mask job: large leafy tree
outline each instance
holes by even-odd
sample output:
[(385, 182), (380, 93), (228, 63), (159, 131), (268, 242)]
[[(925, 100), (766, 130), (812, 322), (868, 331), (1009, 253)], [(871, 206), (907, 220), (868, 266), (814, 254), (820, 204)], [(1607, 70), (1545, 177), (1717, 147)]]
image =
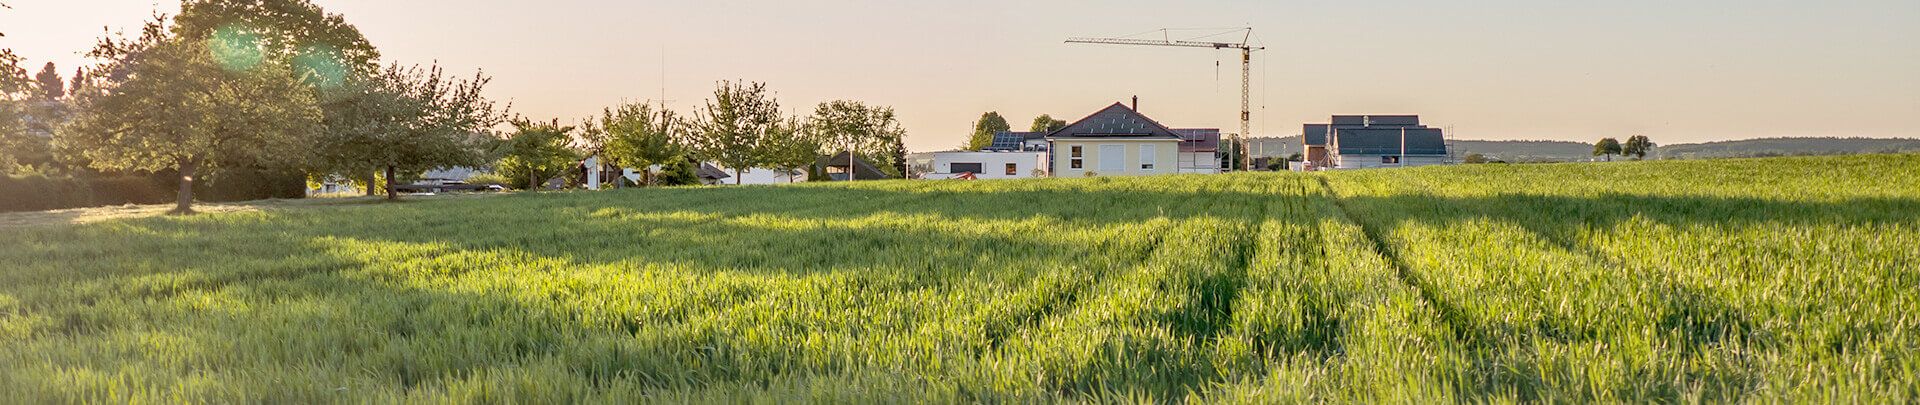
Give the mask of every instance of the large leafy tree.
[(496, 167), (500, 174), (516, 180), (523, 179), (528, 181), (525, 190), (537, 190), (547, 180), (563, 175), (577, 164), (580, 156), (573, 146), (573, 136), (579, 127), (561, 125), (558, 120), (547, 122), (538, 122), (521, 119), (515, 121), (516, 132), (501, 145), (502, 157)]
[(213, 38), (228, 41), (253, 41), (264, 54), (229, 54), (220, 62), (229, 65), (247, 65), (267, 56), (283, 58), (309, 83), (329, 86), (343, 84), (354, 75), (371, 75), (379, 70), (379, 53), (357, 28), (346, 22), (343, 16), (327, 12), (309, 0), (184, 0), (181, 6), (181, 14), (175, 18), (177, 35), (187, 38)]
[(192, 213), (194, 178), (209, 169), (225, 166), (299, 165), (311, 147), (304, 144), (321, 129), (321, 114), (312, 88), (301, 82), (289, 56), (271, 49), (260, 39), (271, 35), (201, 36), (184, 29), (170, 29), (161, 17), (145, 25), (139, 38), (127, 40), (106, 39), (89, 55), (104, 62), (74, 95), (78, 118), (64, 130), (56, 143), (82, 154), (92, 167), (103, 170), (174, 171), (180, 175), (176, 214)]
[(904, 174), (904, 151), (903, 143), (905, 131), (898, 121), (893, 109), (889, 107), (870, 106), (860, 102), (840, 100), (819, 104), (808, 121), (808, 128), (826, 149), (845, 150), (867, 158), (880, 168), (896, 176)]
[(384, 173), (387, 200), (399, 198), (394, 186), (400, 173), (412, 174), (439, 168), (481, 165), (485, 146), (481, 134), (505, 120), (505, 112), (481, 94), (489, 79), (480, 73), (467, 80), (452, 79), (438, 66), (424, 68), (393, 65), (376, 75), (351, 77), (327, 98), (327, 134), (321, 137), (319, 152), (324, 166), (342, 174), (356, 173), (369, 168), (377, 168)]
[(781, 120), (778, 101), (766, 89), (764, 83), (720, 82), (712, 98), (695, 114), (693, 142), (700, 155), (733, 169), (735, 184), (740, 184), (744, 171), (762, 162), (761, 144), (771, 132), (776, 130)]
[[(30, 87), (25, 70), (20, 67), (21, 58), (16, 55), (9, 48), (0, 48), (0, 171), (12, 172), (20, 161), (19, 156), (33, 140), (28, 138), (24, 121), (25, 105), (22, 101), (27, 97)], [(9, 8), (4, 2), (0, 2), (0, 9)], [(4, 33), (0, 33), (0, 37), (5, 37)]]
[(988, 112), (983, 114), (981, 118), (974, 123), (973, 130), (965, 149), (970, 150), (981, 150), (991, 145), (995, 134), (1000, 132), (1012, 130), (1009, 124), (998, 112)]
[(1641, 135), (1633, 135), (1627, 140), (1622, 149), (1622, 156), (1632, 156), (1637, 160), (1645, 158), (1647, 154), (1656, 146), (1648, 137)]
[(1595, 156), (1605, 156), (1607, 161), (1611, 161), (1611, 156), (1620, 154), (1624, 151), (1621, 144), (1617, 139), (1608, 137), (1602, 139), (1596, 143), (1592, 154)]
[(805, 126), (804, 122), (797, 118), (790, 118), (779, 123), (762, 144), (762, 162), (769, 167), (788, 174), (791, 183), (794, 179), (793, 173), (803, 171), (819, 159), (822, 146), (820, 141)]
[(25, 70), (19, 67), (20, 58), (7, 49), (0, 49), (0, 173), (11, 173), (26, 160), (31, 160), (30, 155), (39, 155), (38, 151), (44, 150), (44, 142), (28, 135), (25, 120), (29, 104), (27, 100), (31, 97), (31, 86)]
[(1064, 128), (1069, 124), (1066, 121), (1053, 118), (1050, 115), (1045, 114), (1036, 117), (1030, 127), (1030, 131), (1035, 132), (1049, 132)]
[(671, 110), (642, 103), (627, 103), (603, 111), (599, 126), (606, 135), (602, 156), (618, 167), (640, 168), (643, 185), (651, 185), (653, 181), (652, 165), (666, 165), (672, 159), (685, 153), (684, 141), (686, 129), (686, 122)]

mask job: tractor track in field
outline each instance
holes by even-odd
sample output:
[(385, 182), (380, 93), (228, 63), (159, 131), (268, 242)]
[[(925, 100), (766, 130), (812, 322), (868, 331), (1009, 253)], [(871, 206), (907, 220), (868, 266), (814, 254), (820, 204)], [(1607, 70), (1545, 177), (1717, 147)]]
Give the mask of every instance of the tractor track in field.
[(1356, 217), (1346, 201), (1340, 196), (1324, 175), (1315, 177), (1343, 220), (1360, 227), (1374, 253), (1380, 255), (1393, 267), (1396, 280), (1412, 288), (1420, 299), (1438, 312), (1442, 322), (1458, 338), (1472, 346), (1487, 345), (1491, 344), (1491, 337), (1471, 325), (1462, 309), (1448, 303), (1433, 293), (1431, 288), (1420, 274), (1409, 266), (1394, 247), (1386, 240), (1383, 230)]

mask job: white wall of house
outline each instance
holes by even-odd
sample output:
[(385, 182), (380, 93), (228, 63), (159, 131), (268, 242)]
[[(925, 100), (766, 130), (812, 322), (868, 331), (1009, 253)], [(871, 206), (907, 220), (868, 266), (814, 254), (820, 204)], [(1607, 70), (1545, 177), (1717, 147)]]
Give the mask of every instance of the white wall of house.
[[(937, 179), (953, 178), (964, 172), (974, 172), (977, 179), (1004, 179), (1036, 177), (1036, 171), (1044, 171), (1046, 154), (1042, 152), (999, 152), (977, 151), (953, 151), (933, 153), (932, 173), (925, 174), (922, 178)], [(969, 171), (976, 165), (978, 169)]]
[(1214, 152), (1181, 152), (1179, 155), (1179, 173), (1186, 174), (1217, 174), (1221, 172), (1218, 153)]
[[(730, 175), (739, 176), (739, 185), (763, 185), (796, 183), (806, 181), (804, 170), (798, 174), (792, 174), (775, 169), (759, 168), (753, 168), (736, 175), (732, 169), (715, 163), (709, 163)], [(736, 185), (736, 178), (722, 179), (721, 185)]]
[[(1056, 177), (1084, 177), (1089, 171), (1101, 176), (1135, 176), (1179, 173), (1179, 139), (1136, 139), (1096, 140), (1074, 139), (1054, 141), (1052, 147), (1054, 158), (1052, 174)], [(1075, 158), (1074, 153), (1076, 146), (1081, 154)], [(1074, 167), (1077, 160), (1080, 167)]]
[(1340, 169), (1390, 168), (1441, 165), (1447, 164), (1445, 155), (1410, 155), (1405, 157), (1403, 164), (1391, 161), (1399, 155), (1380, 155), (1366, 154), (1358, 155), (1344, 154), (1332, 156), (1333, 168)]

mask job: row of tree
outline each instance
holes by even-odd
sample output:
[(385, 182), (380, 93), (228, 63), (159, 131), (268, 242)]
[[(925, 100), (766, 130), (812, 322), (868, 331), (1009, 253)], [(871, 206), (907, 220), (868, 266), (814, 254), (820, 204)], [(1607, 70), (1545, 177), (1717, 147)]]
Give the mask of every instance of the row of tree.
[(1613, 155), (1632, 156), (1637, 160), (1642, 159), (1656, 146), (1648, 137), (1640, 135), (1630, 136), (1624, 144), (1615, 138), (1604, 138), (1596, 142), (1593, 152), (1593, 156), (1604, 156), (1608, 162)]
[(843, 100), (819, 103), (808, 117), (784, 113), (777, 98), (763, 83), (727, 81), (719, 83), (711, 98), (689, 115), (643, 103), (629, 103), (604, 109), (602, 115), (582, 125), (584, 154), (601, 156), (609, 166), (642, 169), (643, 184), (650, 184), (652, 166), (673, 164), (674, 159), (715, 162), (733, 171), (735, 183), (742, 183), (745, 171), (760, 167), (790, 173), (808, 171), (823, 155), (846, 151), (876, 164), (878, 169), (897, 177), (906, 175), (905, 132), (891, 108)]
[[(995, 134), (1012, 130), (1007, 120), (995, 111), (984, 113), (980, 119), (974, 122), (972, 133), (963, 149), (977, 151), (991, 146)], [(1034, 132), (1050, 132), (1064, 128), (1069, 124), (1065, 121), (1053, 118), (1049, 115), (1043, 114), (1032, 121), (1029, 131)]]
[[(437, 66), (382, 65), (378, 50), (352, 25), (306, 0), (185, 0), (177, 16), (155, 15), (135, 36), (108, 35), (88, 54), (97, 63), (74, 74), (71, 84), (63, 84), (50, 64), (36, 80), (28, 78), (12, 51), (0, 51), (0, 167), (9, 173), (53, 168), (179, 173), (176, 213), (191, 213), (195, 179), (210, 172), (230, 169), (273, 170), (361, 182), (370, 194), (383, 182), (389, 199), (398, 198), (394, 184), (428, 170), (453, 167), (488, 167), (531, 188), (581, 169), (580, 160), (595, 155), (616, 166), (645, 169), (657, 165), (680, 169), (675, 177), (683, 181), (702, 160), (733, 168), (737, 180), (746, 169), (758, 167), (797, 171), (811, 166), (824, 152), (851, 151), (897, 176), (905, 174), (904, 132), (891, 109), (847, 101), (822, 102), (809, 117), (788, 116), (763, 83), (722, 82), (705, 105), (688, 115), (645, 104), (621, 104), (577, 125), (517, 118), (483, 95), (488, 76), (454, 77)], [(655, 184), (653, 170), (643, 170), (648, 184)]]

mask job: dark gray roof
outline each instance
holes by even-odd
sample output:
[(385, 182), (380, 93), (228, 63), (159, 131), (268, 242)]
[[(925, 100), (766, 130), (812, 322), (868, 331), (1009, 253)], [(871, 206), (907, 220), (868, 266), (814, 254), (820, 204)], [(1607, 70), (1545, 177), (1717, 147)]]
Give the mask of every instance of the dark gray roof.
[(1046, 136), (1050, 138), (1085, 138), (1108, 137), (1146, 138), (1161, 138), (1176, 139), (1180, 138), (1172, 130), (1135, 111), (1121, 103), (1116, 103)]
[[(854, 171), (857, 180), (883, 180), (893, 178), (875, 167), (863, 158), (856, 158), (852, 161), (855, 165)], [(847, 167), (849, 162), (849, 152), (842, 151), (838, 154), (820, 159), (816, 162), (816, 166), (823, 167)], [(832, 177), (836, 180), (845, 180), (845, 174), (833, 174)]]
[(1317, 146), (1323, 146), (1328, 144), (1327, 136), (1330, 125), (1326, 124), (1305, 124), (1303, 128), (1304, 142), (1306, 145)]
[(1332, 141), (1337, 153), (1344, 155), (1402, 155), (1402, 135), (1404, 130), (1405, 138), (1405, 155), (1447, 155), (1447, 149), (1444, 135), (1440, 129), (1432, 128), (1337, 128)]
[(1366, 124), (1366, 117), (1358, 115), (1334, 115), (1331, 120), (1331, 125), (1340, 125), (1363, 126)]
[(1207, 128), (1205, 129), (1172, 129), (1181, 139), (1180, 152), (1218, 152), (1222, 132), (1216, 128)]
[(704, 179), (717, 180), (730, 178), (733, 177), (725, 171), (718, 168), (710, 164), (702, 163), (697, 172), (697, 176)]
[(1370, 115), (1365, 118), (1367, 118), (1367, 126), (1376, 127), (1384, 126), (1405, 127), (1420, 126), (1419, 116), (1415, 115)]

